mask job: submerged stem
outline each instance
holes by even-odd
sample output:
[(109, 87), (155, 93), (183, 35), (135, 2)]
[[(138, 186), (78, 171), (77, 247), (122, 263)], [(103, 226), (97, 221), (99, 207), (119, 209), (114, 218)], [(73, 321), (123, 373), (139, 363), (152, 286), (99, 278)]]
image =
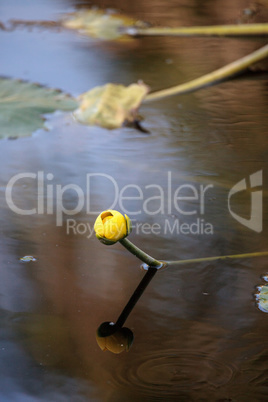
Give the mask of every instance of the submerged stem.
[(256, 24), (225, 25), (209, 26), (183, 27), (177, 27), (173, 28), (169, 27), (153, 27), (145, 28), (131, 27), (126, 30), (127, 34), (134, 37), (139, 36), (241, 36), (264, 35), (268, 35), (268, 23), (258, 23)]
[(211, 85), (228, 78), (244, 70), (251, 65), (267, 57), (268, 57), (268, 45), (265, 46), (240, 59), (233, 62), (215, 71), (183, 84), (178, 85), (167, 89), (158, 91), (147, 95), (143, 102), (144, 103), (157, 100), (173, 95), (177, 95), (182, 94), (200, 89), (206, 86)]
[(238, 259), (244, 258), (248, 258), (264, 256), (268, 256), (268, 251), (263, 251), (265, 252), (261, 252), (249, 253), (232, 255), (220, 256), (209, 257), (201, 258), (190, 259), (184, 260), (170, 261), (166, 261), (166, 262), (168, 266), (173, 265), (178, 265), (191, 263), (195, 263), (211, 261), (233, 259), (237, 258)]

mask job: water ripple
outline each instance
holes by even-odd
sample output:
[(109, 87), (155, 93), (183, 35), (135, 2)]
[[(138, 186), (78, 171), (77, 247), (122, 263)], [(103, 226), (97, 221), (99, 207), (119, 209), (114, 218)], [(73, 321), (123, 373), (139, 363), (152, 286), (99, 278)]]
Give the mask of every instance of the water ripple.
[(117, 387), (133, 387), (141, 393), (145, 395), (156, 396), (160, 394), (171, 397), (181, 393), (186, 394), (191, 391), (198, 391), (199, 393), (203, 390), (207, 392), (208, 388), (214, 390), (225, 385), (231, 381), (235, 373), (235, 368), (217, 359), (212, 355), (200, 352), (189, 352), (177, 350), (167, 350), (165, 351), (144, 355), (142, 359), (131, 361), (131, 366), (126, 370), (120, 373), (115, 373), (114, 384)]

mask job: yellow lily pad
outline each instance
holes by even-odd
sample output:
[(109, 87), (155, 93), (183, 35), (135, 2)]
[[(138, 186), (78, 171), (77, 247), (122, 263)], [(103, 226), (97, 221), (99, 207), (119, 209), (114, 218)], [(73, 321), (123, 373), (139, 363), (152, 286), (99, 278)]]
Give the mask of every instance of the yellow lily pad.
[(122, 37), (123, 35), (121, 31), (123, 27), (124, 28), (131, 26), (135, 24), (135, 20), (129, 17), (120, 14), (115, 12), (96, 9), (92, 9), (88, 10), (83, 9), (72, 13), (66, 14), (63, 18), (62, 25), (67, 28), (76, 30), (82, 33), (90, 36), (96, 38), (108, 40), (112, 40), (117, 39)]
[(75, 118), (81, 123), (91, 125), (97, 125), (105, 128), (112, 129), (118, 128), (127, 122), (132, 122), (136, 119), (139, 106), (147, 94), (149, 90), (148, 86), (141, 82), (132, 84), (127, 87), (120, 85), (109, 83), (103, 86), (96, 87), (89, 91), (81, 95), (78, 99), (80, 102), (79, 108), (74, 111)]

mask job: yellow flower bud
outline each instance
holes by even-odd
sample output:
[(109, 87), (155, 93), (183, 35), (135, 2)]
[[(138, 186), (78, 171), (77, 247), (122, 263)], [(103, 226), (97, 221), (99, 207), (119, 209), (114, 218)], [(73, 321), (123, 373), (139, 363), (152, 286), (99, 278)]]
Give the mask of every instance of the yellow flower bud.
[(131, 231), (131, 222), (127, 215), (123, 216), (120, 212), (113, 210), (108, 210), (102, 212), (97, 218), (94, 225), (94, 229), (96, 233), (96, 237), (105, 244), (109, 245), (113, 244), (122, 239), (126, 237)]

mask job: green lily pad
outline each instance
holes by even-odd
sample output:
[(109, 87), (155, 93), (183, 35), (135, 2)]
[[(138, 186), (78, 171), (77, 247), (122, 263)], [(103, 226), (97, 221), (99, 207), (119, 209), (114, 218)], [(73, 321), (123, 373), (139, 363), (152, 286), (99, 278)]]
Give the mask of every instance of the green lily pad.
[(261, 311), (268, 313), (268, 285), (265, 285), (261, 287), (260, 290), (259, 294), (257, 294), (258, 305)]
[[(129, 17), (120, 14), (115, 12), (110, 12), (97, 9), (93, 9), (87, 10), (84, 9), (71, 13), (65, 15), (62, 21), (62, 25), (67, 28), (76, 30), (86, 35), (96, 38), (108, 40), (113, 40), (123, 38), (122, 28), (126, 28), (135, 24), (135, 20)], [(131, 40), (133, 38), (130, 38), (125, 35), (125, 39)]]
[(48, 113), (52, 113), (57, 110), (62, 110), (67, 111), (74, 110), (78, 105), (77, 101), (69, 95), (62, 92), (60, 90), (47, 88), (38, 84), (12, 79), (0, 78), (0, 138), (12, 137), (14, 138), (28, 136), (38, 129), (44, 127), (44, 123), (45, 119), (43, 115)]
[(74, 115), (79, 122), (84, 124), (95, 125), (110, 129), (120, 128), (126, 122), (132, 123), (136, 119), (139, 106), (150, 89), (143, 83), (141, 82), (136, 84), (132, 84), (127, 87), (120, 85), (109, 83), (103, 86), (96, 87), (89, 91), (81, 95), (78, 99), (80, 100), (80, 104), (79, 109), (75, 110)]

